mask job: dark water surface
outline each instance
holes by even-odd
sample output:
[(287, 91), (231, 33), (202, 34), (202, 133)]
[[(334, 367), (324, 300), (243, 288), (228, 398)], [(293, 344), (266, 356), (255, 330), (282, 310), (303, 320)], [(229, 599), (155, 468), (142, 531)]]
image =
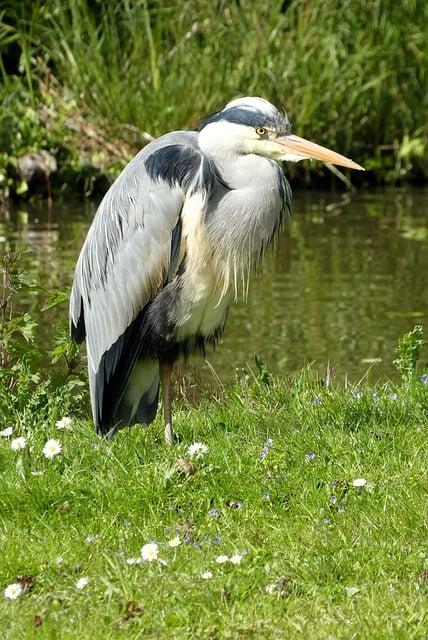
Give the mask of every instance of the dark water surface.
[[(289, 374), (313, 361), (316, 369), (323, 371), (329, 361), (340, 379), (347, 374), (355, 381), (371, 367), (374, 379), (382, 375), (393, 376), (394, 351), (398, 336), (418, 324), (423, 324), (428, 336), (428, 189), (357, 193), (350, 195), (301, 191), (294, 196), (292, 221), (281, 236), (277, 252), (269, 257), (264, 275), (253, 282), (247, 303), (239, 303), (231, 308), (224, 336), (217, 350), (206, 355), (222, 381), (232, 378), (237, 367), (242, 367), (257, 354), (276, 372)], [(21, 206), (21, 210), (0, 211), (0, 251), (25, 244), (32, 250), (27, 263), (49, 290), (70, 283), (76, 259), (96, 207), (91, 202), (54, 204), (50, 213), (46, 206)], [(67, 313), (66, 306), (40, 314), (43, 340), (49, 341), (56, 320)], [(21, 300), (22, 305), (38, 314), (45, 297), (41, 295)], [(209, 371), (201, 358), (191, 361)]]

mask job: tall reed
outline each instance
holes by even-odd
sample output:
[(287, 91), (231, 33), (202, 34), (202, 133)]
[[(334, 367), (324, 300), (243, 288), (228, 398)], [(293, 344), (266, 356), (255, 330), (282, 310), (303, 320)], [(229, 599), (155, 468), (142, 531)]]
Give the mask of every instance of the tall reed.
[(113, 3), (102, 0), (95, 4), (86, 0), (52, 0), (48, 3), (23, 3), (28, 9), (13, 17), (24, 52), (31, 51), (33, 61), (39, 54), (73, 96), (84, 102), (94, 118), (108, 120), (113, 129), (127, 136), (125, 123), (157, 135), (170, 129), (194, 125), (203, 114), (220, 106), (238, 94), (262, 95), (287, 109), (296, 131), (368, 162), (368, 167), (388, 166), (393, 170), (401, 154), (407, 155), (420, 172), (428, 173), (422, 157), (427, 153), (427, 129), (428, 85), (427, 59), (428, 5), (421, 0), (404, 0), (399, 3), (382, 0), (338, 1), (315, 0), (214, 2), (207, 0), (152, 0), (119, 0)]

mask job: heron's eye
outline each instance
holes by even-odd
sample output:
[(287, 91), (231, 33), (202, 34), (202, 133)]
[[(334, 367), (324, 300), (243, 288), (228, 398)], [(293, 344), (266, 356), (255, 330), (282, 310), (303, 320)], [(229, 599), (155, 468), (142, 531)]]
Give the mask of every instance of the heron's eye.
[(257, 127), (255, 131), (256, 131), (257, 135), (261, 136), (265, 136), (267, 132), (266, 128), (262, 127)]

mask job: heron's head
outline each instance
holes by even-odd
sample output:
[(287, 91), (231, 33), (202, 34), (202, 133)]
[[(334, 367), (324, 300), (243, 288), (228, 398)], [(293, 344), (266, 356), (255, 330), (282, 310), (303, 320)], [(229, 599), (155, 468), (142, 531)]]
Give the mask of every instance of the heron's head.
[(360, 165), (345, 157), (335, 152), (291, 133), (291, 126), (286, 114), (279, 111), (276, 107), (266, 100), (258, 97), (246, 97), (231, 101), (220, 111), (206, 118), (199, 132), (199, 142), (202, 150), (217, 154), (254, 154), (277, 160), (292, 161), (296, 162), (305, 159), (314, 159), (345, 167), (356, 169), (364, 169)]

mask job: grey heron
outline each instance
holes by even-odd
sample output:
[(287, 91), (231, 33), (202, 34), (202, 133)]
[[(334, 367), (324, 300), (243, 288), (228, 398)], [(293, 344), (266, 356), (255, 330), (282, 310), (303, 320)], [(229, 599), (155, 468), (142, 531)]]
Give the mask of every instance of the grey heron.
[(221, 110), (206, 118), (198, 130), (170, 132), (145, 146), (128, 164), (109, 189), (98, 208), (77, 262), (70, 304), (71, 335), (79, 343), (86, 340), (92, 413), (98, 435), (112, 436), (121, 426), (152, 423), (157, 413), (160, 385), (162, 389), (166, 443), (173, 443), (170, 387), (172, 366), (179, 358), (216, 341), (224, 329), (228, 307), (241, 288), (246, 288), (252, 271), (262, 260), (290, 210), (291, 190), (277, 161), (311, 158), (354, 169), (363, 168), (346, 157), (292, 134), (289, 119), (267, 100), (255, 96), (232, 100)]

